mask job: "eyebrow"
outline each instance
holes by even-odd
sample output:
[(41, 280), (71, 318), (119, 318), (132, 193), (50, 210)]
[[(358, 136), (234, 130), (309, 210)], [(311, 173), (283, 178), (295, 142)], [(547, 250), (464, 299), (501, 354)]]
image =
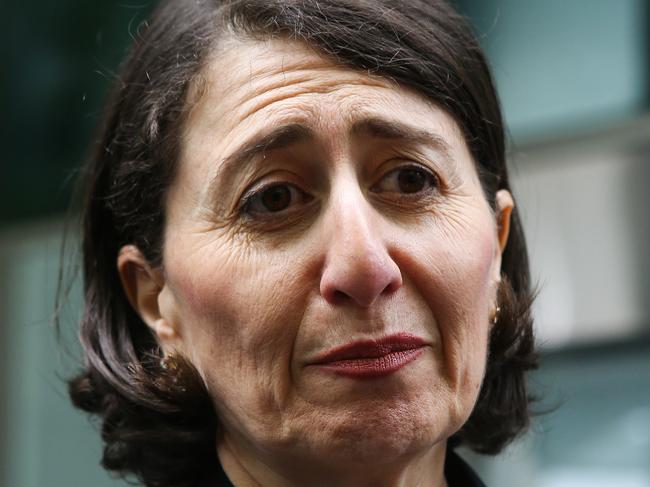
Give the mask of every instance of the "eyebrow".
[[(305, 125), (298, 123), (292, 123), (277, 127), (268, 132), (255, 135), (241, 145), (222, 160), (216, 173), (209, 184), (211, 196), (216, 197), (218, 181), (227, 182), (231, 181), (234, 174), (242, 169), (256, 158), (272, 150), (287, 148), (293, 145), (316, 139), (314, 131)], [(442, 156), (451, 161), (451, 146), (441, 135), (401, 122), (374, 117), (368, 117), (356, 121), (350, 129), (349, 133), (358, 136), (368, 136), (379, 139), (394, 140), (406, 143), (431, 146), (442, 154)]]
[(354, 123), (351, 130), (352, 135), (368, 135), (374, 138), (400, 141), (417, 145), (427, 145), (431, 146), (440, 152), (448, 159), (451, 159), (451, 148), (448, 142), (442, 136), (424, 129), (418, 128), (401, 122), (371, 117), (362, 119)]
[(280, 126), (265, 134), (254, 136), (221, 161), (220, 170), (229, 171), (240, 167), (257, 156), (262, 155), (266, 152), (271, 150), (284, 148), (315, 138), (311, 129), (301, 124), (294, 123)]
[(222, 159), (216, 172), (209, 182), (208, 189), (211, 201), (216, 201), (218, 188), (230, 185), (233, 177), (237, 172), (242, 170), (258, 156), (263, 155), (268, 151), (287, 147), (307, 140), (314, 139), (313, 131), (304, 125), (296, 123), (278, 126), (269, 132), (256, 135), (242, 144), (229, 155)]

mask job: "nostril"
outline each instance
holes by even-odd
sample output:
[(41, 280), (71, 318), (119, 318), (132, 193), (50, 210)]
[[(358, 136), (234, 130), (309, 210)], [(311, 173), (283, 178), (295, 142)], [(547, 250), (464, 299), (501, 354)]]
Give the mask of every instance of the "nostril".
[(332, 296), (332, 300), (336, 303), (340, 303), (344, 301), (350, 297), (345, 293), (341, 291), (337, 290), (335, 290)]
[(353, 299), (349, 295), (344, 292), (339, 290), (333, 289), (325, 293), (325, 297), (330, 304), (337, 305), (342, 305), (347, 301)]
[(350, 295), (343, 290), (340, 289), (340, 286), (332, 285), (334, 283), (329, 283), (329, 285), (321, 286), (321, 294), (330, 304), (335, 305), (343, 305), (347, 302), (354, 299)]
[(403, 284), (401, 273), (402, 272), (398, 272), (396, 276), (392, 279), (384, 289), (382, 293), (383, 294), (391, 294), (397, 291)]

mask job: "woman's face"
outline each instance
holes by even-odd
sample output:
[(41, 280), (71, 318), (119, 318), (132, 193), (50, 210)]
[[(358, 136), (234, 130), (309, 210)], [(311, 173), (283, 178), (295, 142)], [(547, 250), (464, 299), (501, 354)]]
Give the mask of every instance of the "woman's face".
[(201, 373), (216, 406), (223, 434), (219, 441), (241, 457), (250, 456), (269, 461), (316, 461), (338, 465), (370, 458), (381, 460), (422, 452), (453, 434), (466, 420), (475, 404), (484, 373), (490, 317), (494, 309), (502, 245), (507, 237), (507, 219), (511, 202), (507, 192), (499, 193), (497, 216), (485, 200), (473, 161), (459, 128), (449, 115), (419, 95), (385, 79), (337, 66), (301, 45), (282, 41), (259, 42), (230, 40), (214, 55), (191, 90), (178, 172), (168, 194), (163, 263), (157, 298), (159, 339), (166, 350), (185, 354)]

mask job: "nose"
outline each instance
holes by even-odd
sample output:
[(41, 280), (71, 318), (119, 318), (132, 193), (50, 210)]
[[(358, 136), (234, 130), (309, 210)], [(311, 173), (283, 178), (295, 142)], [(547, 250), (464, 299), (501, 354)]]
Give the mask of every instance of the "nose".
[(325, 262), (320, 281), (320, 292), (324, 299), (331, 304), (341, 304), (345, 302), (352, 302), (358, 306), (368, 308), (382, 295), (390, 295), (402, 286), (402, 277), (400, 269), (389, 253), (387, 246), (379, 229), (378, 216), (359, 193), (356, 198), (340, 199), (334, 206), (328, 219), (329, 226)]

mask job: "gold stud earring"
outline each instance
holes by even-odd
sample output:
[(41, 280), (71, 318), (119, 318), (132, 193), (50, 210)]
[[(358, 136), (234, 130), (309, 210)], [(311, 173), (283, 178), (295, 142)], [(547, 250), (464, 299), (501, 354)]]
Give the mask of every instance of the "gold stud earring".
[(178, 362), (175, 355), (173, 353), (168, 355), (163, 356), (160, 360), (160, 367), (164, 370), (168, 371), (173, 372), (177, 371), (179, 367)]
[(166, 355), (161, 358), (159, 363), (160, 367), (165, 373), (162, 374), (166, 379), (171, 381), (167, 387), (172, 386), (176, 392), (186, 392), (187, 390), (183, 382), (183, 373), (179, 359), (177, 355), (171, 352), (170, 354)]
[(496, 325), (498, 321), (501, 309), (499, 306), (497, 306), (493, 314), (491, 321), (493, 325)]

